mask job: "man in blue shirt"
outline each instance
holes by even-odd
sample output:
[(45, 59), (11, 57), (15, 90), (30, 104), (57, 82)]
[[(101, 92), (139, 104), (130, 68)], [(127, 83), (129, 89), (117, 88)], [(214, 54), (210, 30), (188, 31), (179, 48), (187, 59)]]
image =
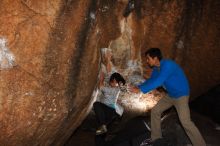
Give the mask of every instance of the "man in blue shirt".
[(166, 110), (172, 106), (175, 106), (181, 123), (183, 125), (184, 129), (191, 141), (194, 146), (206, 146), (205, 142), (197, 128), (191, 120), (190, 116), (190, 112), (188, 104), (189, 98), (189, 87), (187, 79), (183, 71), (180, 66), (173, 61), (166, 59), (162, 59), (162, 54), (159, 48), (152, 48), (145, 52), (145, 56), (148, 64), (153, 70), (150, 78), (140, 85), (136, 87), (131, 87), (130, 91), (136, 93), (141, 92), (146, 93), (160, 86), (164, 87), (168, 93), (169, 97), (163, 97), (151, 111), (151, 139), (146, 143), (154, 141), (157, 139), (162, 138), (161, 127), (161, 114)]

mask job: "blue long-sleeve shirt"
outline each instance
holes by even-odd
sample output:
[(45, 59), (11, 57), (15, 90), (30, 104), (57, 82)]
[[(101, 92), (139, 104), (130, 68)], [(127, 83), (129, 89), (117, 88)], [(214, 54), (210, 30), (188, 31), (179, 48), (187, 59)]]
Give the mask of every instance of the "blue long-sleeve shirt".
[(189, 90), (189, 86), (188, 81), (183, 71), (180, 66), (173, 61), (171, 60), (164, 59), (160, 61), (160, 67), (154, 67), (150, 78), (145, 81), (145, 82), (138, 86), (140, 90), (144, 93), (146, 93), (160, 86), (162, 86), (166, 89), (168, 93), (171, 98), (178, 98), (182, 96), (188, 96), (190, 91)]

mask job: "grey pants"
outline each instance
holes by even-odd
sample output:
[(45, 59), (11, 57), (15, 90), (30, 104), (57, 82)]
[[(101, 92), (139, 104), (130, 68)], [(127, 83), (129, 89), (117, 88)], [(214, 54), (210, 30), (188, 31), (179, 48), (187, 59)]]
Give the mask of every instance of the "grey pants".
[(188, 96), (184, 96), (177, 99), (173, 99), (169, 97), (166, 97), (162, 98), (152, 110), (151, 113), (151, 136), (152, 140), (155, 140), (159, 138), (162, 138), (161, 125), (161, 114), (166, 110), (172, 106), (175, 106), (176, 109), (178, 114), (179, 119), (184, 129), (191, 141), (193, 145), (194, 146), (206, 146), (205, 142), (199, 131), (192, 121), (191, 122), (189, 106), (188, 104), (189, 98)]

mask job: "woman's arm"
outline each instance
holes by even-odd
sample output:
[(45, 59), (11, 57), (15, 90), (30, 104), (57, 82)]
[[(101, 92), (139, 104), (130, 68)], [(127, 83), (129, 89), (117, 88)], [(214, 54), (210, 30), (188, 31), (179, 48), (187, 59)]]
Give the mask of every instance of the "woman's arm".
[(99, 86), (98, 84), (99, 89), (104, 86), (104, 72), (102, 72), (100, 73)]

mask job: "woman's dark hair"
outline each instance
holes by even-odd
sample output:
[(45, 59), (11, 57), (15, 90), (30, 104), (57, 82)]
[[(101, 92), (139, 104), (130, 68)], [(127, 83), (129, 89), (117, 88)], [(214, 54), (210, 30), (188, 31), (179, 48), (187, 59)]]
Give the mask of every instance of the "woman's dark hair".
[(122, 76), (122, 75), (116, 72), (114, 73), (110, 76), (110, 78), (109, 82), (112, 82), (113, 80), (117, 80), (116, 81), (119, 85), (121, 82), (124, 86), (126, 82), (125, 80)]
[(149, 56), (153, 58), (156, 57), (160, 60), (159, 61), (163, 58), (162, 54), (159, 48), (151, 48), (145, 52), (145, 56), (149, 55)]

